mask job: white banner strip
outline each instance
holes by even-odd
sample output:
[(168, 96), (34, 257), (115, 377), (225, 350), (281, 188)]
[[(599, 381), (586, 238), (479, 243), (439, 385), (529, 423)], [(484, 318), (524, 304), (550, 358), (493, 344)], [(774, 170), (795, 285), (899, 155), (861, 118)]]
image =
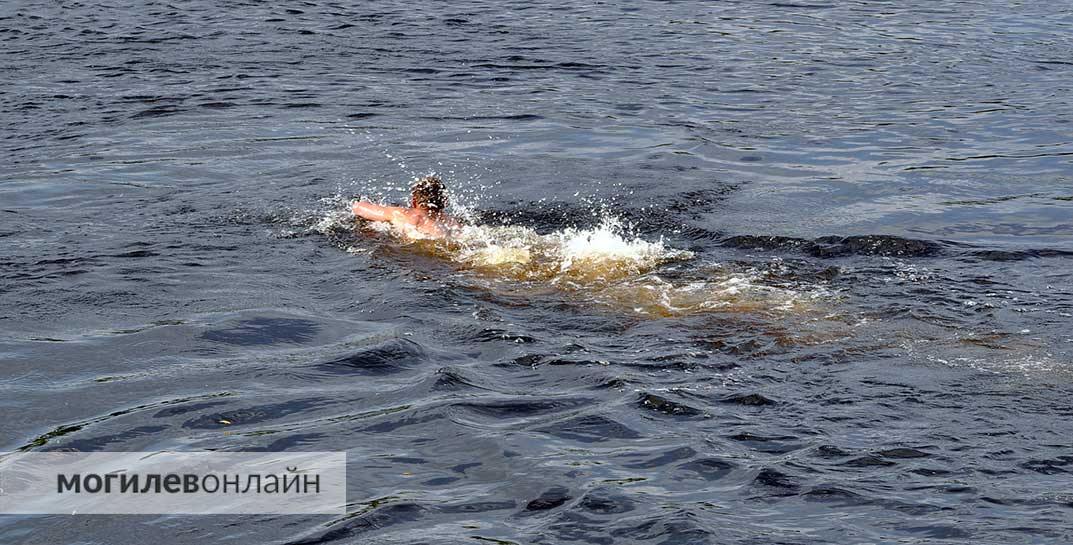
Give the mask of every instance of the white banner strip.
[(252, 452), (29, 452), (25, 453), (0, 453), (0, 514), (344, 514), (346, 505), (346, 452), (276, 453)]

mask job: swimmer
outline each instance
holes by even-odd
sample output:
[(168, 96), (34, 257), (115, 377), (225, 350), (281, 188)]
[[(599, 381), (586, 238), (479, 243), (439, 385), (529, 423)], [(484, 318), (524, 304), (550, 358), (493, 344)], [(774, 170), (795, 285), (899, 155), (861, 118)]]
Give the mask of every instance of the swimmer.
[(352, 204), (352, 210), (356, 216), (373, 221), (388, 222), (411, 239), (444, 239), (462, 228), (459, 222), (443, 213), (447, 205), (446, 189), (441, 179), (435, 176), (428, 176), (416, 181), (412, 188), (411, 207), (403, 207), (383, 206), (365, 201), (357, 201)]

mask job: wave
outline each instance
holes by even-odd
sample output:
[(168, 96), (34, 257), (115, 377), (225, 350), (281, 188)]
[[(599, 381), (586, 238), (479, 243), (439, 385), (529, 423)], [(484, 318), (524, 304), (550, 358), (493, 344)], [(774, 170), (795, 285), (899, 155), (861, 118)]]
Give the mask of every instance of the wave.
[(784, 236), (734, 235), (720, 241), (723, 246), (764, 251), (777, 250), (799, 251), (817, 257), (825, 258), (855, 255), (905, 257), (929, 257), (939, 254), (942, 248), (940, 244), (929, 240), (911, 239), (886, 235), (828, 236), (811, 240)]

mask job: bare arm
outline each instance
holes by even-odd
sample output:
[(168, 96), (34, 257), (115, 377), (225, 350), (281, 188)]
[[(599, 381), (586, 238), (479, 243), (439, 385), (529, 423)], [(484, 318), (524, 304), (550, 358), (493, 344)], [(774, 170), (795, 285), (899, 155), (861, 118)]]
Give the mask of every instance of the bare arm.
[(357, 201), (352, 204), (352, 211), (358, 216), (373, 221), (392, 221), (397, 215), (399, 210), (397, 207), (383, 206), (364, 201)]

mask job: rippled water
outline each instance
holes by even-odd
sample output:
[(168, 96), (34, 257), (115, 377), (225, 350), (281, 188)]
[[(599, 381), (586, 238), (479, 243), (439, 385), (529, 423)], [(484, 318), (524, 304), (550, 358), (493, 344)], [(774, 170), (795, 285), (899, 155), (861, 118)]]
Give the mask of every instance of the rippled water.
[[(1073, 333), (1073, 199), (1070, 11), (1052, 4), (995, 2), (632, 2), (539, 6), (524, 2), (301, 2), (278, 8), (255, 2), (95, 3), (24, 1), (0, 5), (0, 146), (0, 401), (2, 450), (346, 450), (349, 457), (349, 516), (2, 517), (0, 542), (9, 543), (800, 543), (1067, 543), (1073, 539)], [(449, 244), (410, 243), (350, 218), (345, 202), (354, 195), (401, 204), (410, 179), (431, 172), (444, 176), (470, 234)]]

